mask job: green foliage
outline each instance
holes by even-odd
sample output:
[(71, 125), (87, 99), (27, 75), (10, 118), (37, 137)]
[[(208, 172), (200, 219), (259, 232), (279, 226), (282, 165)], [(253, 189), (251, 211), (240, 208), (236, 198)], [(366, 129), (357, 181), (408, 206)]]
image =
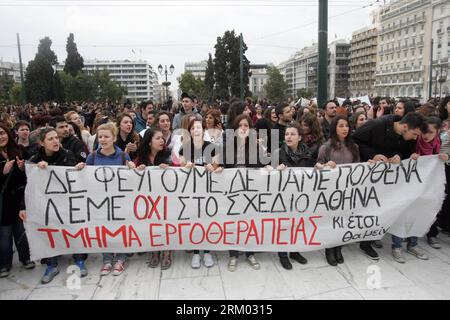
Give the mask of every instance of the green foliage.
[(10, 100), (10, 91), (13, 87), (14, 85), (14, 81), (12, 77), (6, 74), (2, 74), (1, 76), (0, 74), (0, 104), (6, 104), (11, 101)]
[(185, 73), (181, 74), (182, 75), (178, 78), (179, 84), (179, 88), (180, 88), (182, 92), (187, 92), (187, 93), (195, 95), (199, 97), (202, 97), (204, 92), (205, 85), (203, 81), (199, 78), (195, 78), (191, 71), (186, 71)]
[(309, 89), (302, 88), (297, 91), (297, 98), (303, 98), (310, 99), (314, 97), (315, 95), (313, 91)]
[(79, 53), (77, 49), (76, 43), (74, 41), (74, 36), (71, 32), (67, 40), (66, 50), (67, 52), (67, 57), (65, 61), (64, 72), (73, 76), (74, 78), (78, 73), (82, 72), (82, 70), (84, 66), (84, 61), (82, 57)]
[(270, 100), (280, 102), (286, 100), (286, 91), (288, 86), (282, 75), (278, 69), (274, 67), (268, 67), (268, 81), (264, 87), (266, 91), (267, 97)]
[(25, 91), (28, 102), (36, 103), (53, 100), (55, 97), (54, 74), (53, 66), (57, 64), (57, 56), (51, 49), (52, 41), (47, 37), (40, 40), (37, 53), (34, 60), (30, 61), (26, 70), (25, 81)]
[(209, 57), (206, 70), (204, 84), (204, 94), (206, 98), (210, 99), (213, 97), (214, 93), (214, 87), (215, 83), (214, 74), (214, 65), (211, 53), (209, 53)]
[[(216, 84), (216, 96), (220, 99), (227, 99), (231, 96), (240, 97), (240, 40), (234, 31), (226, 31), (222, 37), (218, 37), (215, 47), (216, 51), (214, 61), (214, 73)], [(246, 96), (250, 95), (249, 86), (249, 75), (250, 63), (246, 57), (245, 54), (248, 48), (244, 41), (243, 46), (243, 62), (244, 76), (243, 80), (244, 86), (244, 95)]]

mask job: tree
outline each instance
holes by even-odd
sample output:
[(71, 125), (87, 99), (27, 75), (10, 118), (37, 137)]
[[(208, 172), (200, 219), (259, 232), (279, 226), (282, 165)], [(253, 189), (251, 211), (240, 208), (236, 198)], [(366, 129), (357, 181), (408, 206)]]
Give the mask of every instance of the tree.
[(100, 71), (96, 71), (93, 76), (97, 89), (97, 98), (102, 101), (107, 101), (105, 100), (113, 101), (117, 101), (121, 100), (124, 95), (127, 94), (127, 90), (119, 85), (119, 84), (111, 79), (108, 71), (104, 70)]
[(33, 103), (45, 102), (46, 101), (53, 100), (55, 96), (53, 80), (54, 76), (54, 71), (53, 66), (57, 64), (57, 56), (51, 49), (52, 41), (47, 37), (40, 40), (37, 53), (34, 60), (30, 61), (26, 70), (25, 83), (25, 89), (27, 100)]
[(13, 78), (9, 75), (5, 73), (1, 75), (0, 76), (0, 104), (6, 104), (10, 102), (10, 91), (13, 87), (14, 86), (14, 82)]
[(227, 76), (227, 51), (223, 40), (221, 37), (217, 37), (217, 42), (215, 46), (214, 71), (214, 75), (216, 86), (215, 93), (217, 98), (224, 100), (228, 100), (230, 96), (229, 85), (229, 80)]
[(309, 89), (302, 88), (297, 91), (297, 98), (303, 98), (310, 99), (315, 96), (314, 92)]
[(22, 98), (21, 96), (22, 92), (22, 88), (20, 84), (17, 83), (16, 82), (10, 90), (9, 95), (9, 99), (10, 103), (15, 104), (13, 105), (18, 105), (22, 103)]
[(286, 96), (286, 92), (288, 85), (284, 79), (282, 75), (278, 69), (274, 67), (268, 67), (268, 81), (264, 87), (266, 91), (267, 97), (270, 100), (280, 102), (285, 100)]
[(67, 40), (66, 50), (67, 52), (67, 57), (65, 62), (64, 71), (64, 72), (73, 76), (74, 77), (80, 72), (81, 72), (84, 66), (84, 61), (82, 56), (78, 52), (76, 43), (74, 41), (74, 36), (71, 32)]
[[(240, 37), (235, 34), (234, 30), (232, 31), (226, 31), (222, 38), (218, 36), (215, 48), (216, 50), (214, 62), (214, 72), (216, 83), (216, 94), (219, 99), (228, 99), (230, 95), (238, 97), (240, 96)], [(245, 55), (248, 46), (243, 42), (243, 53), (244, 51), (243, 62), (244, 76), (243, 80), (244, 88), (244, 96), (250, 96), (249, 85), (249, 75), (250, 63)]]
[(209, 58), (207, 64), (205, 75), (204, 85), (205, 89), (205, 94), (204, 94), (206, 98), (210, 99), (213, 97), (214, 91), (215, 80), (214, 77), (214, 65), (211, 53), (209, 53)]
[(198, 96), (202, 96), (202, 94), (204, 91), (204, 82), (199, 78), (195, 78), (195, 76), (189, 71), (184, 72), (186, 73), (180, 74), (182, 75), (178, 78), (179, 84), (179, 88), (184, 92)]

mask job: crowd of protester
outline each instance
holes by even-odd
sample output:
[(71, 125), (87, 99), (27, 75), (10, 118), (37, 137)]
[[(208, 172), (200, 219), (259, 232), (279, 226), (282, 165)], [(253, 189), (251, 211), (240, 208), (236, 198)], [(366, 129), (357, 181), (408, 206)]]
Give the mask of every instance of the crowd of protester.
[[(29, 246), (23, 222), (26, 218), (24, 191), (26, 185), (25, 160), (36, 164), (41, 169), (50, 165), (69, 166), (82, 171), (85, 166), (124, 165), (132, 169), (143, 170), (148, 166), (166, 168), (170, 166), (186, 167), (201, 166), (212, 172), (220, 173), (224, 168), (265, 168), (269, 170), (283, 170), (289, 167), (333, 168), (342, 164), (383, 161), (396, 164), (405, 159), (436, 154), (445, 162), (446, 179), (450, 180), (450, 137), (450, 97), (423, 103), (409, 99), (394, 100), (382, 97), (375, 98), (369, 104), (347, 99), (341, 105), (334, 99), (319, 107), (311, 100), (306, 106), (287, 102), (271, 103), (265, 100), (253, 102), (249, 97), (244, 103), (238, 100), (210, 103), (199, 101), (193, 96), (183, 92), (180, 102), (175, 102), (168, 105), (157, 105), (150, 101), (134, 104), (128, 102), (120, 104), (85, 102), (75, 102), (68, 104), (49, 103), (19, 106), (0, 106), (0, 184), (1, 188), (0, 245), (0, 278), (9, 276), (13, 260), (13, 241), (24, 269), (33, 269), (36, 263), (30, 260)], [(425, 237), (431, 248), (440, 249), (438, 234), (450, 232), (450, 196), (446, 185), (446, 197), (438, 217)], [(417, 236), (403, 239), (392, 235), (392, 254), (396, 262), (405, 263), (402, 248), (403, 240), (407, 242), (406, 252), (420, 259), (429, 259), (419, 248)], [(120, 275), (125, 269), (128, 255), (121, 253), (104, 253), (101, 275)], [(173, 264), (171, 251), (150, 252), (149, 267), (167, 269)], [(274, 167), (264, 165), (259, 158), (251, 162), (250, 144), (261, 145), (267, 157), (276, 154), (280, 162)], [(210, 251), (196, 251), (192, 252), (191, 268), (212, 267), (216, 263)], [(223, 162), (223, 155), (213, 152), (203, 154), (211, 144), (224, 146), (229, 139), (234, 139), (233, 159)], [(49, 284), (58, 273), (58, 257), (48, 257), (40, 262), (48, 266), (40, 282)], [(280, 252), (278, 256), (283, 269), (292, 269), (291, 260), (304, 264), (309, 261), (298, 252)], [(341, 247), (325, 249), (326, 261), (334, 267), (344, 262)], [(362, 253), (377, 261), (379, 257), (375, 249), (382, 246), (380, 241), (370, 242), (359, 242)], [(88, 254), (74, 254), (73, 258), (83, 277), (88, 274), (85, 263)], [(231, 273), (236, 270), (240, 251), (230, 251), (228, 268)], [(252, 268), (259, 269), (260, 265), (255, 252), (245, 252), (245, 257)], [(275, 143), (267, 136), (257, 134), (262, 130), (277, 130), (280, 138)], [(230, 129), (237, 134), (230, 135)]]

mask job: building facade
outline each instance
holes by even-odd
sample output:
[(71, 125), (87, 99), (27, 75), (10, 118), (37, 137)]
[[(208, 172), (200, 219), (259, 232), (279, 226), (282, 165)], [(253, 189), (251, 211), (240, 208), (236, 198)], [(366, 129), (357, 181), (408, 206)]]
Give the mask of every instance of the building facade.
[[(19, 83), (21, 82), (20, 77), (20, 65), (19, 63), (7, 62), (0, 61), (0, 75), (4, 75), (5, 74), (10, 76), (13, 78), (14, 82)], [(26, 67), (22, 64), (24, 75), (25, 77), (25, 73)]]
[[(314, 96), (317, 94), (318, 84), (318, 47), (316, 43), (312, 46), (304, 48), (288, 60), (280, 64), (278, 67), (288, 85), (287, 94), (293, 98), (298, 98), (298, 91), (302, 89), (308, 91)], [(350, 44), (344, 40), (338, 40), (331, 43), (328, 48), (328, 96), (333, 98), (337, 96), (346, 96), (350, 94), (349, 89), (349, 74), (350, 52)]]
[(200, 78), (202, 81), (205, 80), (206, 71), (207, 65), (207, 61), (205, 60), (206, 61), (196, 62), (187, 62), (186, 61), (184, 70), (185, 72), (189, 71), (193, 74), (195, 78)]
[[(154, 99), (155, 95), (154, 87), (158, 82), (157, 76), (150, 64), (146, 61), (112, 60), (113, 61), (85, 60), (83, 71), (88, 74), (92, 74), (96, 71), (100, 71), (105, 70), (109, 72), (110, 78), (128, 90), (124, 98), (133, 102), (137, 102)], [(58, 65), (57, 70), (62, 71), (65, 65)]]
[(431, 33), (433, 40), (433, 55), (432, 96), (439, 96), (444, 97), (450, 94), (450, 76), (449, 72), (450, 62), (450, 2), (447, 0), (432, 0), (432, 33)]
[(429, 83), (431, 46), (432, 11), (431, 0), (395, 0), (380, 9), (379, 16), (378, 45), (378, 52), (375, 87), (378, 95), (394, 97), (411, 97), (422, 98), (428, 96)]
[(250, 88), (249, 88), (253, 95), (253, 97), (257, 97), (259, 99), (264, 99), (266, 96), (266, 91), (264, 87), (268, 80), (268, 75), (267, 73), (269, 66), (268, 64), (264, 64), (252, 65), (251, 63), (249, 71), (250, 72), (249, 83)]
[(375, 83), (375, 78), (377, 58), (378, 34), (378, 29), (374, 26), (369, 28), (367, 27), (354, 32), (353, 31), (350, 50), (350, 70), (349, 89), (353, 97), (358, 97), (367, 95), (370, 96), (376, 96)]
[(329, 45), (328, 62), (328, 77), (329, 97), (349, 97), (351, 94), (349, 90), (349, 80), (350, 48), (350, 44), (344, 40), (340, 40), (333, 42)]

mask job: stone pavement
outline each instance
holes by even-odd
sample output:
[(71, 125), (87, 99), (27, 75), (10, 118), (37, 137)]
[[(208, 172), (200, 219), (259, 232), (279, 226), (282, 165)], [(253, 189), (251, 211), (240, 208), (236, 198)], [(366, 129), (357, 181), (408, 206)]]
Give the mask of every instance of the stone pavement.
[[(406, 264), (399, 264), (393, 260), (390, 247), (390, 237), (385, 237), (383, 249), (376, 249), (382, 258), (376, 264), (364, 256), (356, 243), (343, 248), (345, 263), (336, 267), (329, 266), (325, 259), (323, 250), (304, 254), (308, 261), (308, 265), (301, 265), (293, 261), (293, 270), (283, 270), (275, 253), (262, 253), (256, 254), (261, 264), (261, 270), (255, 272), (247, 263), (244, 256), (239, 257), (238, 268), (233, 274), (227, 270), (228, 252), (217, 252), (213, 254), (218, 263), (211, 269), (202, 268), (197, 270), (191, 269), (190, 264), (191, 255), (183, 251), (174, 253), (174, 263), (169, 270), (152, 269), (148, 267), (149, 254), (141, 256), (135, 255), (129, 260), (124, 273), (117, 277), (111, 275), (101, 278), (99, 272), (101, 265), (101, 254), (90, 254), (87, 264), (89, 275), (81, 280), (80, 289), (69, 290), (66, 285), (66, 281), (70, 275), (66, 271), (71, 261), (70, 255), (60, 258), (60, 274), (49, 284), (43, 285), (39, 282), (45, 268), (38, 263), (34, 270), (25, 270), (16, 262), (9, 277), (0, 280), (0, 299), (70, 299), (180, 299), (185, 300), (206, 299), (338, 299), (450, 299), (450, 237), (446, 234), (440, 234), (442, 248), (438, 250), (429, 247), (424, 240), (420, 240), (419, 245), (430, 256), (430, 260), (423, 261), (405, 253)], [(374, 270), (379, 270), (381, 276), (380, 289), (371, 289), (366, 285)]]

